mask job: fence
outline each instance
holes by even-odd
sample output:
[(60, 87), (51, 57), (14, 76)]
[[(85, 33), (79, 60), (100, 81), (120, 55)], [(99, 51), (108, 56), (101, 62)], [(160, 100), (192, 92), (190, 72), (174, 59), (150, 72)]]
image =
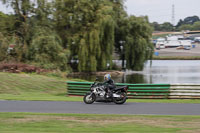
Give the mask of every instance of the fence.
[(172, 99), (200, 99), (200, 84), (172, 84), (170, 87), (170, 91), (169, 98)]
[[(115, 84), (119, 87), (119, 86), (123, 86), (128, 85), (129, 87), (128, 92), (128, 96), (129, 98), (140, 99), (200, 99), (200, 84), (157, 84), (132, 84), (119, 83)], [(84, 94), (90, 90), (90, 84), (91, 86), (92, 82), (67, 82), (68, 90), (68, 95), (73, 96), (83, 96)]]
[[(168, 84), (130, 84), (119, 83), (115, 84), (119, 87), (120, 86), (125, 86), (125, 85), (129, 86), (128, 92), (128, 96), (129, 98), (146, 99), (164, 99), (168, 98), (170, 90), (170, 85)], [(86, 95), (84, 94), (90, 90), (90, 84), (91, 86), (92, 82), (67, 82), (68, 90), (68, 95), (75, 96), (81, 96)]]

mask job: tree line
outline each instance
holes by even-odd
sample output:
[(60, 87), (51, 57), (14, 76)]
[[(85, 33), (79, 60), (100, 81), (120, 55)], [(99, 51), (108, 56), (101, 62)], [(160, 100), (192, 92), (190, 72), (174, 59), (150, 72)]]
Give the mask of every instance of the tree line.
[(154, 27), (155, 32), (156, 31), (175, 31), (190, 30), (200, 30), (200, 20), (198, 16), (189, 16), (182, 20), (181, 18), (178, 23), (176, 23), (178, 24), (174, 26), (169, 22), (164, 22), (163, 24), (159, 24), (156, 22), (151, 23), (151, 26)]
[[(120, 55), (120, 57), (125, 59), (127, 64), (127, 68), (130, 69), (138, 70), (142, 69), (144, 62), (151, 57), (153, 49), (151, 42), (152, 29), (150, 25), (147, 17), (142, 17), (128, 16), (124, 8), (124, 0), (53, 0), (49, 1), (45, 0), (1, 0), (5, 5), (9, 6), (13, 9), (14, 13), (10, 14), (7, 14), (0, 12), (0, 61), (10, 61), (14, 60), (20, 62), (38, 65), (38, 66), (49, 69), (58, 69), (62, 71), (75, 70), (81, 72), (86, 72), (106, 70), (113, 69), (113, 53), (116, 52)], [(71, 65), (74, 60), (75, 64)]]

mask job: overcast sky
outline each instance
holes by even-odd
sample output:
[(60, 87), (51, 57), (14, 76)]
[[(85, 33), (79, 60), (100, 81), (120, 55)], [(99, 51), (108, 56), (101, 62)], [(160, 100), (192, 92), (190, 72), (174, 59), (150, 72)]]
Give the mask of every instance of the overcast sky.
[(127, 9), (126, 9), (129, 15), (133, 15), (137, 16), (146, 15), (149, 17), (150, 22), (151, 22), (155, 21), (160, 23), (167, 22), (172, 22), (172, 6), (174, 3), (175, 9), (175, 22), (177, 23), (180, 19), (184, 19), (186, 17), (196, 15), (200, 17), (200, 0), (126, 0), (125, 5)]
[[(172, 6), (174, 3), (175, 9), (175, 20), (176, 24), (179, 20), (179, 19), (183, 19), (186, 17), (196, 15), (200, 17), (200, 0), (126, 0), (125, 4), (126, 8), (126, 12), (127, 11), (129, 15), (141, 16), (147, 15), (149, 18), (150, 22), (154, 22), (155, 21), (160, 23), (167, 22), (172, 22)], [(5, 13), (11, 12), (11, 9), (7, 9), (5, 5), (1, 5), (3, 4), (0, 2), (0, 11), (7, 12)]]

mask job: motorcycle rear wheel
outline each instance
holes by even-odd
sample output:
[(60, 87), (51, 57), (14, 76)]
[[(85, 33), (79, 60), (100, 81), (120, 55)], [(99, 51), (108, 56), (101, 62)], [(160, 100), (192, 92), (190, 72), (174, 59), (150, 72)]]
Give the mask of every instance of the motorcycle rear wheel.
[(86, 94), (83, 99), (86, 104), (91, 104), (96, 100), (96, 96), (93, 94)]
[(126, 102), (127, 96), (125, 93), (117, 93), (121, 96), (119, 97), (121, 98), (113, 97), (113, 102), (117, 104), (122, 104)]

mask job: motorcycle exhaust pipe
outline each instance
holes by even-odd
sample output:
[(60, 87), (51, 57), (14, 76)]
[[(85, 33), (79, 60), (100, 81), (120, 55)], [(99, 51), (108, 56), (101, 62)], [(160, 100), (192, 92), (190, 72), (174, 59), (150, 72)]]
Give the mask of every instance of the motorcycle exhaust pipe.
[(114, 93), (113, 96), (113, 97), (118, 98), (120, 98), (120, 95)]

